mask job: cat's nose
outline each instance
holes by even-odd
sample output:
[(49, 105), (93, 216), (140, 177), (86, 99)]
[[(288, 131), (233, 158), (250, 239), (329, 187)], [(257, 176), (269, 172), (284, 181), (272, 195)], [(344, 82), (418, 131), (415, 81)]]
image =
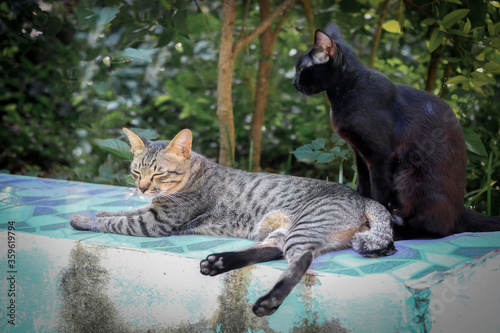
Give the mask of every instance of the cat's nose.
[(144, 194), (148, 189), (148, 187), (139, 187), (139, 190)]

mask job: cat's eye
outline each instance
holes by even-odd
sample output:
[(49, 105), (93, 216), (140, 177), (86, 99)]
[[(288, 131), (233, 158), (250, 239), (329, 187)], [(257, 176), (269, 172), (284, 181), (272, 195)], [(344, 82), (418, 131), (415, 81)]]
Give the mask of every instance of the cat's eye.
[(133, 178), (136, 178), (140, 177), (140, 172), (139, 172), (135, 170), (131, 170), (131, 174)]
[(151, 177), (151, 181), (153, 181), (154, 178), (163, 174), (159, 173), (155, 173), (157, 174), (153, 174)]

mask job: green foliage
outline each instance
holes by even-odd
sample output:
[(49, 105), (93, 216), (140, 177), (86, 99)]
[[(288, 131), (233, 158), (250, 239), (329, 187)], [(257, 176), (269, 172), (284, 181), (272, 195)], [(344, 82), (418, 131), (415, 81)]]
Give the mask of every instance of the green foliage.
[[(151, 0), (55, 1), (43, 3), (27, 0), (21, 2), (0, 0), (0, 47), (2, 120), (0, 168), (10, 172), (116, 184), (131, 182), (126, 176), (131, 156), (122, 128), (145, 129), (139, 134), (149, 139), (171, 139), (183, 128), (190, 128), (194, 136), (194, 149), (214, 159), (218, 154), (218, 124), (216, 114), (218, 45), (220, 37), (221, 2), (195, 1)], [(500, 193), (495, 180), (500, 179), (500, 149), (498, 144), (500, 131), (500, 85), (500, 17), (497, 1), (411, 1), (395, 0), (390, 2), (377, 53), (376, 68), (394, 81), (425, 89), (429, 70), (431, 51), (438, 62), (434, 92), (450, 104), (462, 123), (468, 150), (468, 203), (485, 212), (492, 206), (492, 215), (499, 215)], [(265, 170), (349, 182), (355, 179), (354, 161), (351, 150), (334, 136), (329, 128), (328, 105), (321, 95), (306, 97), (297, 93), (291, 83), (296, 58), (312, 45), (311, 29), (322, 28), (332, 21), (339, 25), (348, 44), (367, 62), (384, 1), (378, 0), (341, 1), (311, 0), (315, 27), (308, 27), (300, 1), (291, 9), (276, 42), (263, 137), (262, 166)], [(252, 145), (249, 136), (259, 52), (259, 40), (255, 39), (236, 59), (233, 86), (233, 97), (236, 140), (234, 166), (247, 169)], [(260, 22), (258, 6), (250, 5), (248, 14), (239, 2), (235, 36), (247, 33)], [(487, 156), (493, 156), (490, 169)], [(491, 191), (491, 199), (487, 198), (488, 187)]]

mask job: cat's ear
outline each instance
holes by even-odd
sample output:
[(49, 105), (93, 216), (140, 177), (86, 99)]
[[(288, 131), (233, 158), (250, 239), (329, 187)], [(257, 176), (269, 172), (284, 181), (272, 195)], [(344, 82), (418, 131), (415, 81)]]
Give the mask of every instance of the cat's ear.
[(145, 139), (136, 134), (130, 130), (126, 128), (122, 128), (123, 132), (126, 134), (131, 145), (131, 151), (134, 155), (144, 150), (147, 142)]
[(329, 35), (322, 31), (318, 29), (317, 31), (316, 29), (315, 35), (314, 48), (320, 50), (324, 52), (329, 56), (331, 57), (335, 54), (336, 46), (335, 42), (333, 41)]
[(326, 28), (325, 30), (328, 35), (329, 35), (335, 40), (342, 42), (343, 40), (343, 36), (341, 31), (337, 25), (333, 23), (329, 23)]
[(183, 129), (173, 138), (165, 150), (166, 153), (173, 154), (186, 159), (190, 159), (192, 144), (192, 135), (190, 129)]

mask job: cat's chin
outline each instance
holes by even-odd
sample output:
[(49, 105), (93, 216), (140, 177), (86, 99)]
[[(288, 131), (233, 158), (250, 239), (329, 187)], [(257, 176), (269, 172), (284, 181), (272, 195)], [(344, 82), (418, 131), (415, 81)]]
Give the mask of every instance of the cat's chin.
[(322, 91), (320, 90), (312, 89), (309, 87), (304, 86), (299, 84), (294, 84), (295, 89), (299, 92), (307, 96), (310, 96), (318, 93)]

